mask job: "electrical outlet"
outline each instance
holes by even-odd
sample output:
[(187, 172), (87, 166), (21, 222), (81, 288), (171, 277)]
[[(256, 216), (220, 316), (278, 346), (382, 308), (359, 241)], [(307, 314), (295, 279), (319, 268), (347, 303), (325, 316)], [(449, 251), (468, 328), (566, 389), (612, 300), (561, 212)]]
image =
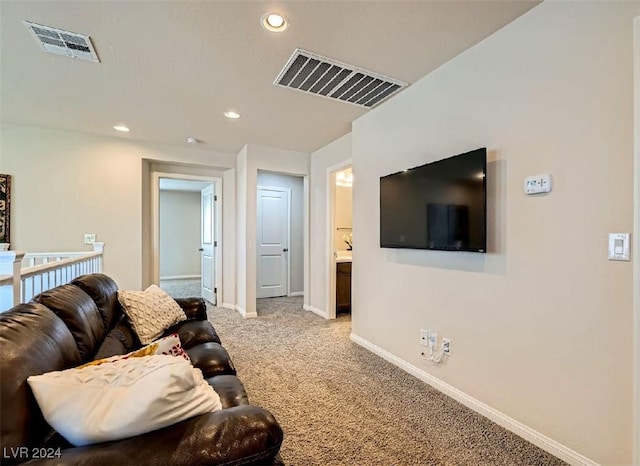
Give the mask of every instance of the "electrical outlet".
[(84, 234), (84, 244), (92, 244), (96, 242), (96, 234)]
[(429, 348), (433, 351), (435, 351), (437, 347), (437, 332), (435, 332), (430, 329), (428, 330), (429, 338)]
[(429, 336), (429, 331), (424, 329), (420, 329), (420, 342), (421, 346), (428, 346)]
[(443, 336), (442, 344), (442, 348), (443, 354), (449, 355), (451, 352), (451, 340), (448, 338), (444, 338)]

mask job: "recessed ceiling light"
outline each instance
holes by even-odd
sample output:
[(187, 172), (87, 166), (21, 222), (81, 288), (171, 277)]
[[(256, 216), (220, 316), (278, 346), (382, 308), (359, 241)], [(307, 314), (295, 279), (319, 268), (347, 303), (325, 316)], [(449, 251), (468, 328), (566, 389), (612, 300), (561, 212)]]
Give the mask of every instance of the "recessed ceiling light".
[(270, 14), (266, 17), (266, 21), (268, 25), (274, 28), (280, 28), (284, 25), (285, 21), (283, 17), (281, 15), (277, 14)]
[(283, 15), (276, 13), (267, 13), (261, 17), (261, 25), (267, 30), (273, 32), (281, 32), (287, 29), (289, 24), (288, 20)]
[(113, 128), (118, 131), (123, 132), (129, 132), (130, 130), (126, 125), (122, 124), (118, 124), (113, 127)]
[(224, 111), (224, 116), (230, 119), (238, 119), (240, 116), (240, 114), (234, 111), (226, 111), (225, 113)]

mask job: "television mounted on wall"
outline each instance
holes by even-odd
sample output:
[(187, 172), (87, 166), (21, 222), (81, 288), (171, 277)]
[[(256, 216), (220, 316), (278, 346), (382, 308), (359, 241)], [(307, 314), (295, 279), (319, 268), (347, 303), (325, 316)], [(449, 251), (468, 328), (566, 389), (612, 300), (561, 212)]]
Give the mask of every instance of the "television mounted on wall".
[(384, 176), (380, 178), (380, 248), (402, 248), (486, 253), (486, 147), (468, 152)]

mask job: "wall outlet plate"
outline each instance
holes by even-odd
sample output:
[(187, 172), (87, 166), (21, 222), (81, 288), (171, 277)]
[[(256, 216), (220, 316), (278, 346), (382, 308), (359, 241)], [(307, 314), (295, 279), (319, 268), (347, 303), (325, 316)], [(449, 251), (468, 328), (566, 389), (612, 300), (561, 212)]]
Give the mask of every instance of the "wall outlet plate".
[(92, 244), (96, 242), (96, 234), (85, 234), (84, 237), (84, 244)]
[(420, 329), (420, 344), (425, 347), (428, 346), (429, 337), (429, 333), (428, 330), (422, 329)]
[(428, 331), (429, 348), (433, 351), (437, 350), (438, 333), (430, 329)]
[(442, 343), (442, 348), (443, 354), (448, 355), (451, 353), (451, 340), (448, 338), (443, 338)]

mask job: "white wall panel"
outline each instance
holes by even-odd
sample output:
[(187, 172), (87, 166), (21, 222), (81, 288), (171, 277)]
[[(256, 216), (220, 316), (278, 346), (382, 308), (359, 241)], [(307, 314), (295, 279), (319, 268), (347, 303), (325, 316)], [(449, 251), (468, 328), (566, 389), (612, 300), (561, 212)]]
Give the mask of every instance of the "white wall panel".
[[(357, 257), (353, 277), (353, 334), (365, 340), (582, 455), (602, 464), (630, 464), (632, 440), (632, 263), (607, 261), (607, 233), (633, 230), (633, 19), (640, 11), (638, 2), (545, 2), (353, 123), (354, 228)], [(489, 250), (488, 254), (380, 249), (379, 245), (379, 176), (484, 146), (488, 147)], [(419, 328), (431, 328), (452, 340), (453, 353), (446, 363), (436, 368), (420, 359)], [(555, 186), (549, 195), (527, 196), (521, 191), (524, 176), (551, 172)]]

